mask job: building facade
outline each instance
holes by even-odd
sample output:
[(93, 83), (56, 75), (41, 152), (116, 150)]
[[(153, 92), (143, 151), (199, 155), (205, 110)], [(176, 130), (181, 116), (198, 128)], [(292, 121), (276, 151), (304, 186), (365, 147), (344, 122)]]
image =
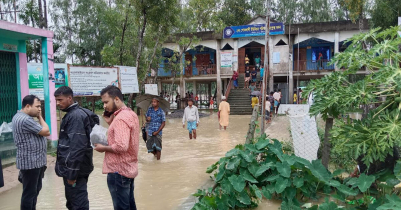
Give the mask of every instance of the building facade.
[[(369, 21), (365, 20), (363, 29), (359, 29), (359, 25), (348, 21), (325, 22), (285, 25), (283, 34), (271, 34), (268, 41), (270, 62), (268, 72), (270, 76), (269, 91), (276, 89), (281, 89), (284, 97), (283, 103), (290, 103), (293, 94), (293, 90), (300, 87), (300, 83), (319, 78), (333, 71), (339, 70), (331, 61), (335, 54), (343, 51), (348, 47), (346, 40), (359, 33), (369, 31)], [(225, 94), (233, 71), (237, 71), (242, 75), (245, 70), (245, 56), (249, 58), (249, 65), (251, 69), (256, 66), (255, 58), (260, 58), (262, 65), (265, 57), (265, 49), (266, 43), (264, 33), (254, 33), (265, 21), (265, 16), (258, 16), (251, 20), (247, 25), (230, 27), (236, 30), (241, 30), (250, 32), (237, 36), (227, 37), (225, 32), (202, 32), (195, 35), (202, 40), (192, 48), (188, 50), (182, 60), (184, 87), (181, 83), (181, 88), (185, 88), (185, 83), (193, 83), (196, 88), (196, 83), (206, 83), (217, 82), (217, 101), (219, 102), (220, 96)], [(173, 75), (169, 73), (167, 61), (158, 68), (158, 81), (160, 88), (164, 82), (172, 82)], [(163, 44), (163, 56), (171, 56), (180, 49), (178, 44), (170, 40)], [(231, 65), (227, 65), (227, 54), (231, 59)], [(189, 36), (183, 33), (176, 36)], [(227, 33), (232, 36), (233, 30)], [(175, 75), (177, 79), (182, 75)], [(273, 24), (278, 24), (273, 20)]]

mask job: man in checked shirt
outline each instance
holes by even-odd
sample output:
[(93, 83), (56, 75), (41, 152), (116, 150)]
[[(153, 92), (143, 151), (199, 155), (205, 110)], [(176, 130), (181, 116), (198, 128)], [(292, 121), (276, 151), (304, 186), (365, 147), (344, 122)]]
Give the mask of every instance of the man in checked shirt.
[[(20, 208), (23, 210), (31, 210), (36, 209), (37, 198), (42, 187), (42, 180), (47, 162), (47, 141), (45, 137), (50, 135), (49, 127), (43, 118), (41, 112), (41, 103), (39, 98), (34, 95), (27, 95), (22, 101), (22, 110), (18, 111), (12, 119), (14, 141), (16, 145), (17, 149), (16, 165), (20, 172), (19, 179), (23, 185), (23, 189)], [(34, 120), (34, 117), (38, 119), (39, 123)]]

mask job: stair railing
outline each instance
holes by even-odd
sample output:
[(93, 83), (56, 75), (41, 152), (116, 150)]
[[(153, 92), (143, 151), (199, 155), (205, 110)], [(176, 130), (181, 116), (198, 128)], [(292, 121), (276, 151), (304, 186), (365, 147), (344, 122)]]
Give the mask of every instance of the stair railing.
[(228, 100), (229, 94), (232, 87), (232, 82), (234, 81), (230, 78), (228, 83), (227, 86), (225, 94), (226, 100)]

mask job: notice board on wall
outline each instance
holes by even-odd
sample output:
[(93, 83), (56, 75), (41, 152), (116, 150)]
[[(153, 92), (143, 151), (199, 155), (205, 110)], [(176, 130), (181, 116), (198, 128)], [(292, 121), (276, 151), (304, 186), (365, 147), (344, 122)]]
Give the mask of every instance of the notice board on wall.
[(110, 85), (116, 86), (120, 88), (119, 73), (119, 67), (98, 67), (78, 66), (68, 65), (68, 78), (69, 86), (73, 91), (75, 96), (99, 96), (102, 89)]

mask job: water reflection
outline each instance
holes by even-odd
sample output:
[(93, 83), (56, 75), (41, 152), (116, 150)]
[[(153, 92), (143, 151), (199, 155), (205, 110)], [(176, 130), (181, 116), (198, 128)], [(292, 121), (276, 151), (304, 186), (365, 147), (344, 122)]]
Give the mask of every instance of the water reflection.
[[(227, 151), (244, 142), (250, 119), (250, 116), (230, 116), (230, 125), (226, 131), (220, 131), (217, 119), (217, 113), (208, 117), (202, 118), (198, 130), (198, 136), (197, 140), (188, 140), (188, 131), (182, 128), (181, 119), (168, 119), (163, 134), (163, 148), (161, 160), (157, 162), (153, 155), (147, 154), (146, 146), (141, 137), (140, 143), (139, 160), (139, 174), (135, 181), (135, 196), (138, 209), (154, 210), (165, 209), (175, 209), (202, 185), (209, 180), (209, 175), (205, 173), (206, 168), (223, 156)], [(112, 201), (107, 187), (106, 178), (101, 172), (104, 154), (94, 152), (94, 162), (95, 168), (89, 179), (88, 187), (90, 204), (90, 209), (100, 209), (105, 210), (112, 209)], [(39, 196), (38, 201), (37, 209), (51, 210), (58, 209), (65, 209), (64, 186), (61, 178), (57, 177), (54, 172), (54, 166), (49, 165), (43, 183), (43, 188)], [(19, 209), (20, 199), (22, 191), (22, 185), (17, 187), (0, 195), (0, 210), (10, 210)]]

